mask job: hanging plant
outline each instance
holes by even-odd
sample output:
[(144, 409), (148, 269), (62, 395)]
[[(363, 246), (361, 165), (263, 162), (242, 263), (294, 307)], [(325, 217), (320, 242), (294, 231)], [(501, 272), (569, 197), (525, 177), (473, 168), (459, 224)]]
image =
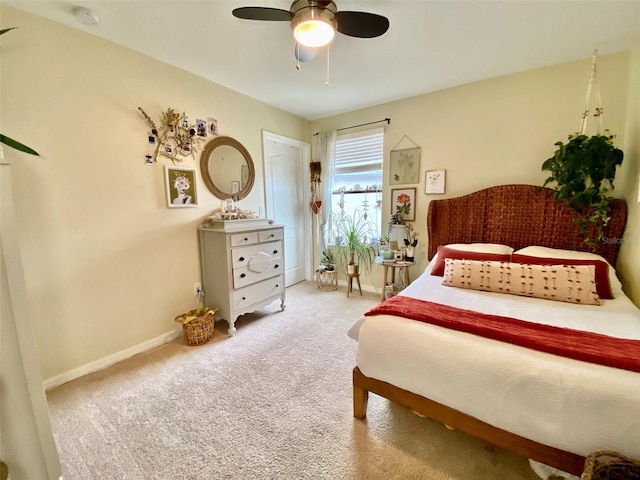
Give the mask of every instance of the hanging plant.
[[(554, 196), (567, 204), (577, 212), (576, 222), (579, 226), (586, 245), (594, 248), (603, 237), (603, 229), (610, 219), (610, 197), (607, 193), (614, 189), (613, 181), (616, 173), (616, 167), (622, 164), (624, 153), (613, 145), (614, 136), (606, 129), (604, 134), (588, 135), (577, 133), (569, 136), (566, 144), (560, 141), (554, 144), (558, 147), (553, 156), (545, 161), (542, 166), (542, 171), (548, 171), (552, 174), (544, 181), (544, 186), (556, 182)], [(595, 239), (587, 234), (589, 224), (594, 226)]]
[(313, 213), (318, 214), (320, 211), (322, 203), (320, 200), (317, 200), (317, 196), (319, 191), (321, 180), (321, 162), (310, 162), (310, 170), (311, 192), (311, 206)]

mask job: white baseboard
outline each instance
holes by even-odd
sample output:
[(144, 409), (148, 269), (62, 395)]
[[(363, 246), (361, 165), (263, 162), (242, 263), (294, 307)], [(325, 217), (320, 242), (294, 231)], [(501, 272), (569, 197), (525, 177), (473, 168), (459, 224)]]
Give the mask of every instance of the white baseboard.
[(106, 368), (113, 364), (128, 358), (136, 354), (144, 352), (161, 345), (169, 342), (178, 337), (182, 331), (181, 329), (176, 329), (149, 340), (133, 346), (97, 360), (44, 380), (43, 385), (45, 390), (49, 390), (75, 379), (83, 376)]

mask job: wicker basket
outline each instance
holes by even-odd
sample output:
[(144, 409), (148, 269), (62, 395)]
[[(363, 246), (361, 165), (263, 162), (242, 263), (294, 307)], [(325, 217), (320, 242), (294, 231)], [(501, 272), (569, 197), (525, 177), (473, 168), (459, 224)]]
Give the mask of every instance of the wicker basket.
[(640, 480), (640, 462), (629, 458), (612, 451), (599, 451), (591, 454), (586, 458), (584, 471), (580, 480)]
[(215, 310), (206, 308), (204, 309), (192, 310), (176, 317), (175, 321), (183, 323), (183, 336), (186, 343), (191, 346), (203, 345), (212, 339), (214, 331), (214, 326), (213, 317)]

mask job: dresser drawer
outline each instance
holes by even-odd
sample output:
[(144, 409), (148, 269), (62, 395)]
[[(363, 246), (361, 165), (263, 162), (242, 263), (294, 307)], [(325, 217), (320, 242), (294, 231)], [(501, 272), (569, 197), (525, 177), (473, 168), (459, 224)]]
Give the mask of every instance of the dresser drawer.
[(280, 276), (268, 279), (243, 288), (238, 289), (233, 292), (233, 296), (234, 308), (239, 310), (250, 306), (261, 301), (262, 300), (271, 296), (281, 294), (284, 290), (284, 276), (280, 274)]
[[(265, 259), (259, 259), (259, 263), (255, 262), (251, 265), (243, 267), (234, 268), (233, 273), (233, 281), (234, 289), (240, 288), (273, 276), (281, 274), (284, 270), (283, 266), (282, 259)], [(260, 254), (252, 259), (260, 258)]]
[(242, 233), (231, 234), (230, 237), (231, 243), (231, 247), (235, 247), (245, 245), (255, 244), (259, 242), (259, 232), (246, 232)]
[(264, 242), (276, 240), (283, 240), (283, 228), (266, 230), (259, 232), (259, 236), (260, 242)]
[(232, 264), (233, 268), (243, 267), (253, 263), (252, 258), (260, 254), (266, 254), (272, 259), (277, 259), (282, 258), (282, 241), (275, 241), (277, 242), (272, 242), (244, 247), (234, 248), (232, 251)]

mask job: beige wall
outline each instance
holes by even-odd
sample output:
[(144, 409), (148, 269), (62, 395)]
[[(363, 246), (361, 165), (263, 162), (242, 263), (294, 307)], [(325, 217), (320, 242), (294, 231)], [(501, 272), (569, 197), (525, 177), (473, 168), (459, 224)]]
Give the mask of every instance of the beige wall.
[[(167, 210), (163, 182), (163, 165), (172, 163), (162, 157), (156, 166), (145, 166), (144, 155), (148, 152), (147, 127), (136, 111), (140, 105), (154, 118), (169, 107), (186, 112), (190, 118), (218, 118), (220, 134), (232, 136), (245, 145), (255, 161), (257, 180), (251, 195), (240, 203), (242, 207), (255, 210), (264, 205), (261, 129), (308, 141), (309, 122), (196, 76), (85, 33), (3, 5), (1, 9), (2, 27), (20, 27), (2, 37), (2, 132), (35, 148), (43, 156), (34, 158), (5, 147), (5, 159), (13, 164), (15, 203), (27, 285), (44, 377), (52, 377), (160, 336), (178, 327), (173, 316), (194, 307), (193, 283), (200, 280), (196, 228), (202, 219), (221, 204), (198, 180), (199, 207)], [(188, 157), (181, 165), (197, 168), (197, 162)]]
[[(389, 117), (392, 123), (385, 127), (385, 167), (389, 160), (389, 153), (405, 135), (422, 149), (420, 182), (417, 187), (417, 212), (422, 212), (414, 224), (419, 233), (417, 264), (411, 271), (413, 278), (426, 267), (426, 213), (429, 200), (463, 195), (488, 186), (513, 183), (542, 184), (547, 176), (541, 170), (541, 163), (553, 154), (556, 140), (566, 141), (568, 135), (579, 129), (585, 94), (591, 67), (591, 57), (581, 61), (543, 68), (448, 89), (312, 122), (311, 131), (324, 131), (377, 120)], [(625, 136), (631, 134), (626, 128), (628, 113), (629, 53), (598, 57), (598, 75), (605, 112), (605, 127), (617, 135), (617, 146), (626, 146)], [(425, 195), (424, 190), (424, 171), (435, 169), (446, 169), (446, 195)], [(390, 185), (384, 177), (383, 220), (385, 224), (391, 212)], [(640, 302), (640, 279), (630, 283), (632, 275), (629, 269), (624, 269), (628, 292), (635, 292), (636, 303)], [(637, 153), (635, 159), (628, 156), (628, 169), (637, 168)], [(637, 258), (638, 244), (628, 248)], [(595, 133), (595, 122), (590, 122), (588, 133)], [(411, 147), (412, 143), (405, 140), (398, 147)], [(624, 191), (617, 190), (616, 194), (631, 199)], [(379, 271), (373, 281), (380, 285)]]
[(636, 48), (630, 55), (629, 93), (628, 100), (629, 109), (628, 113), (624, 147), (625, 157), (623, 164), (618, 176), (617, 187), (618, 193), (626, 199), (629, 208), (628, 221), (621, 247), (618, 265), (618, 270), (627, 294), (640, 306), (640, 206), (638, 202), (640, 175), (640, 48)]

